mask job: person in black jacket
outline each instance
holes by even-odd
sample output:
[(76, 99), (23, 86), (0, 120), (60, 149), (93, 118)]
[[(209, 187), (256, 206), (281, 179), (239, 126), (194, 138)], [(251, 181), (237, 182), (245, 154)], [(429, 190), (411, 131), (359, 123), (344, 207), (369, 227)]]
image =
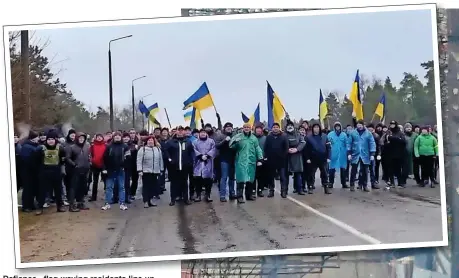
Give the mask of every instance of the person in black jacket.
[(102, 210), (106, 210), (110, 209), (110, 204), (113, 200), (113, 189), (116, 183), (118, 188), (120, 205), (120, 210), (127, 210), (128, 208), (125, 204), (125, 193), (124, 188), (125, 174), (124, 169), (126, 165), (126, 161), (130, 155), (130, 150), (128, 146), (122, 142), (122, 134), (119, 132), (115, 132), (112, 142), (107, 147), (104, 154), (104, 168), (103, 173), (107, 174), (106, 183), (105, 200), (105, 204), (102, 208)]
[(372, 134), (375, 142), (376, 147), (376, 151), (374, 155), (376, 159), (377, 160), (374, 160), (370, 161), (370, 177), (371, 185), (372, 189), (379, 189), (378, 183), (379, 175), (379, 166), (378, 161), (381, 161), (381, 159), (380, 136), (376, 132), (372, 123), (368, 123), (367, 126), (368, 131)]
[(193, 158), (194, 150), (191, 143), (184, 135), (184, 128), (180, 125), (176, 131), (175, 136), (166, 143), (164, 154), (165, 159), (169, 166), (168, 170), (171, 183), (171, 190), (170, 188), (171, 199), (170, 206), (174, 206), (177, 199), (181, 197), (185, 204), (190, 205), (191, 203), (188, 196), (189, 192), (188, 183), (188, 174), (193, 166)]
[(305, 153), (306, 162), (309, 166), (310, 171), (308, 175), (308, 180), (307, 184), (308, 188), (308, 193), (313, 195), (313, 188), (315, 180), (315, 176), (317, 169), (319, 169), (322, 186), (325, 194), (331, 194), (331, 191), (328, 185), (327, 161), (329, 157), (329, 147), (327, 143), (327, 137), (322, 134), (321, 128), (319, 124), (315, 123), (312, 127), (312, 134), (306, 137), (306, 155)]
[(54, 191), (56, 202), (57, 212), (64, 212), (62, 196), (62, 175), (66, 154), (66, 153), (63, 147), (57, 144), (57, 134), (50, 132), (47, 136), (45, 143), (39, 147), (37, 153), (39, 165), (39, 171), (40, 175), (39, 182), (38, 206), (37, 215), (41, 215), (43, 212), (43, 207), (47, 193)]
[[(137, 184), (138, 179), (137, 166), (135, 165), (137, 157), (137, 151), (138, 147), (134, 140), (131, 139), (131, 133), (123, 133), (123, 143), (129, 147), (130, 152), (130, 156), (126, 157), (125, 166), (124, 168), (125, 178), (124, 182), (125, 200), (126, 205), (131, 203), (131, 196), (135, 199), (135, 195), (137, 189)], [(116, 186), (114, 189), (114, 197), (113, 197), (115, 204), (119, 198), (118, 188)], [(131, 182), (132, 178), (132, 186), (135, 186), (135, 191), (132, 192)], [(136, 135), (135, 130), (133, 135)], [(134, 194), (132, 196), (131, 192)]]
[(22, 196), (22, 212), (30, 212), (35, 209), (34, 201), (38, 194), (38, 189), (37, 182), (39, 173), (37, 167), (38, 163), (37, 154), (39, 143), (38, 133), (30, 130), (27, 141), (22, 144), (20, 154), (21, 171), (20, 173), (23, 187)]
[(16, 134), (14, 137), (15, 149), (15, 159), (16, 173), (17, 191), (18, 193), (21, 188), (22, 188), (21, 177), (20, 172), (21, 174), (20, 156), (21, 148), (21, 144), (19, 144), (19, 138)]
[(219, 155), (221, 174), (221, 178), (219, 183), (220, 199), (221, 202), (226, 202), (227, 188), (229, 192), (229, 200), (236, 200), (235, 185), (235, 162), (236, 150), (229, 148), (229, 143), (233, 135), (233, 123), (228, 122), (223, 125), (223, 131), (216, 139), (216, 147), (219, 151)]
[(288, 172), (287, 174), (289, 145), (287, 137), (281, 132), (280, 126), (278, 123), (274, 123), (271, 131), (266, 138), (263, 151), (264, 157), (264, 162), (266, 165), (266, 169), (270, 176), (267, 179), (267, 184), (269, 191), (267, 198), (271, 198), (274, 196), (275, 182), (276, 173), (279, 174), (281, 189), (281, 197), (286, 199), (288, 188)]
[(406, 141), (405, 137), (403, 133), (400, 129), (396, 121), (391, 121), (389, 125), (389, 130), (383, 137), (382, 141), (384, 145), (385, 155), (387, 155), (388, 162), (388, 177), (389, 181), (388, 186), (395, 186), (395, 176), (397, 179), (398, 185), (401, 187), (405, 187), (406, 183), (402, 174), (402, 168), (406, 154)]
[[(131, 164), (130, 170), (131, 168), (131, 182), (130, 189), (126, 194), (130, 196), (128, 197), (130, 198), (126, 199), (129, 204), (131, 200), (135, 200), (136, 192), (137, 192), (139, 176), (138, 174), (136, 161), (137, 159), (137, 153), (141, 143), (139, 139), (138, 135), (135, 129), (133, 129), (133, 128), (129, 130), (130, 140), (128, 146), (130, 147), (131, 157)], [(156, 131), (153, 132), (156, 133)]]

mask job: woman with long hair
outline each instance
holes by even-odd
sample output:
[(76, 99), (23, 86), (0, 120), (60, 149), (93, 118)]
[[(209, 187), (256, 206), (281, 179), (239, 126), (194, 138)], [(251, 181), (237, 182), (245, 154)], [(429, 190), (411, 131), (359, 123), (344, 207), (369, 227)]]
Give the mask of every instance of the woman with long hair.
[(161, 173), (164, 169), (163, 158), (160, 144), (157, 139), (153, 136), (149, 136), (146, 141), (145, 145), (139, 149), (137, 157), (137, 170), (139, 175), (142, 179), (142, 193), (144, 205), (145, 209), (151, 206), (157, 206), (155, 199), (159, 199), (160, 191), (160, 187), (159, 181)]

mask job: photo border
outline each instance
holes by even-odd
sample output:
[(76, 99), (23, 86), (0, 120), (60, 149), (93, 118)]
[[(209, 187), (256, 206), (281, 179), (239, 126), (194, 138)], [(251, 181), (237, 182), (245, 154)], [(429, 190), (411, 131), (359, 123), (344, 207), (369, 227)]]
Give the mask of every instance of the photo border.
[[(9, 152), (10, 158), (11, 186), (11, 193), (13, 200), (12, 210), (14, 225), (14, 242), (16, 269), (62, 266), (91, 265), (164, 261), (185, 260), (247, 256), (285, 255), (338, 252), (379, 250), (447, 246), (448, 242), (446, 211), (446, 191), (444, 162), (442, 118), (440, 90), (440, 78), (439, 55), (438, 44), (437, 13), (436, 4), (410, 4), (406, 5), (373, 6), (346, 8), (331, 8), (316, 10), (238, 14), (181, 17), (183, 16), (131, 19), (72, 22), (47, 23), (41, 24), (9, 25), (3, 26), (4, 51), (5, 67), (8, 131), (10, 146)], [(435, 75), (435, 91), (438, 138), (442, 138), (438, 140), (440, 183), (440, 193), (442, 220), (442, 232), (443, 240), (430, 242), (375, 244), (329, 247), (302, 248), (273, 250), (243, 251), (216, 253), (168, 255), (162, 256), (147, 256), (128, 258), (115, 258), (36, 262), (25, 263), (21, 262), (17, 200), (17, 191), (12, 189), (16, 180), (15, 155), (13, 140), (14, 130), (12, 102), (11, 72), (9, 50), (9, 32), (30, 29), (28, 30), (74, 28), (133, 25), (150, 24), (159, 24), (228, 20), (271, 18), (285, 17), (364, 13), (415, 10), (431, 10), (434, 67)]]

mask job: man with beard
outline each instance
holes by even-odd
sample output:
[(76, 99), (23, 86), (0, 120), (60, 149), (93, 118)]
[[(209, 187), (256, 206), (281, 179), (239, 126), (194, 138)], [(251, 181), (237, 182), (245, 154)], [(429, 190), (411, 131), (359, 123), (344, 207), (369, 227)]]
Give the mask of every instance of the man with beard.
[(30, 212), (35, 209), (34, 201), (38, 194), (38, 188), (36, 185), (39, 176), (39, 172), (37, 168), (37, 154), (39, 143), (38, 145), (39, 138), (37, 133), (33, 131), (30, 131), (27, 140), (23, 143), (21, 148), (19, 157), (21, 162), (21, 173), (20, 173), (23, 186), (22, 197), (22, 212)]
[(313, 194), (316, 170), (319, 169), (322, 186), (325, 194), (331, 194), (330, 188), (328, 186), (328, 175), (326, 167), (326, 164), (329, 157), (329, 148), (327, 144), (327, 137), (323, 136), (321, 128), (319, 124), (315, 123), (312, 127), (312, 134), (306, 137), (306, 161), (310, 170), (308, 174), (308, 179), (307, 183), (308, 187), (308, 193)]
[[(289, 120), (287, 120), (286, 131), (285, 135), (287, 139), (288, 143), (288, 153), (287, 158), (288, 162), (288, 172), (293, 174), (293, 182), (294, 194), (295, 192), (299, 195), (304, 195), (302, 188), (302, 176), (303, 168), (302, 151), (306, 144), (305, 140), (300, 134), (295, 131), (294, 124)], [(284, 193), (288, 194), (288, 190)]]
[(355, 183), (358, 169), (360, 168), (360, 172), (358, 184), (360, 189), (361, 188), (366, 192), (370, 192), (367, 185), (368, 181), (368, 169), (371, 163), (375, 159), (376, 147), (373, 135), (366, 129), (362, 120), (357, 121), (356, 129), (349, 135), (347, 145), (348, 155), (348, 159), (351, 163), (351, 173), (350, 190), (355, 192)]
[(379, 189), (378, 183), (380, 182), (378, 181), (379, 175), (379, 168), (376, 168), (376, 162), (380, 161), (381, 160), (380, 151), (380, 142), (381, 138), (380, 137), (376, 132), (372, 123), (371, 123), (367, 125), (367, 130), (371, 133), (374, 139), (375, 143), (376, 151), (374, 155), (375, 155), (376, 159), (370, 161), (370, 170), (369, 168), (371, 185), (372, 189)]
[[(233, 135), (233, 123), (228, 122), (224, 124), (222, 134), (216, 138), (216, 147), (219, 152), (220, 163), (221, 173), (221, 177), (219, 185), (220, 199), (221, 202), (226, 202), (227, 188), (228, 186), (229, 195), (229, 199), (232, 200), (236, 199), (235, 189), (234, 186), (235, 182), (234, 178), (235, 174), (235, 150), (230, 148), (229, 143)], [(214, 162), (214, 164), (218, 162)]]
[(256, 166), (261, 166), (263, 157), (257, 138), (251, 133), (251, 125), (247, 123), (243, 125), (243, 132), (234, 136), (229, 143), (229, 147), (236, 150), (236, 165), (235, 169), (237, 188), (237, 199), (238, 203), (245, 203), (243, 196), (245, 186), (245, 194), (246, 200), (252, 201), (256, 199), (253, 196), (253, 186), (255, 178), (255, 174)]
[(58, 146), (56, 138), (58, 135), (50, 132), (47, 136), (45, 143), (38, 151), (39, 172), (40, 174), (39, 182), (38, 207), (36, 215), (40, 215), (43, 214), (43, 206), (45, 202), (46, 194), (54, 191), (56, 200), (57, 212), (65, 212), (62, 196), (62, 175), (66, 152), (63, 147)]
[(169, 166), (168, 170), (171, 181), (170, 190), (171, 201), (169, 205), (174, 206), (177, 199), (181, 199), (186, 205), (190, 205), (191, 203), (189, 199), (188, 176), (193, 166), (193, 154), (194, 150), (192, 145), (184, 136), (184, 128), (180, 125), (176, 131), (175, 135), (167, 142), (164, 151), (164, 156)]
[(397, 121), (390, 121), (389, 128), (388, 132), (384, 135), (382, 140), (384, 144), (385, 154), (387, 157), (389, 163), (388, 166), (388, 177), (389, 181), (388, 186), (395, 186), (395, 177), (397, 178), (398, 186), (405, 187), (406, 183), (405, 179), (402, 175), (402, 168), (404, 161), (406, 157), (406, 143), (405, 136), (399, 127)]
[[(264, 197), (263, 191), (265, 188), (267, 184), (267, 177), (268, 173), (266, 169), (266, 164), (264, 159), (262, 165), (256, 167), (256, 180), (255, 178), (256, 186), (256, 195), (259, 197)], [(264, 156), (263, 152), (265, 147), (266, 137), (264, 134), (263, 130), (263, 126), (259, 123), (255, 128), (255, 136), (257, 137), (260, 148), (262, 151), (262, 156)]]
[(78, 133), (76, 136), (76, 141), (74, 145), (72, 145), (66, 155), (66, 160), (67, 164), (71, 167), (72, 171), (72, 177), (70, 190), (68, 194), (69, 198), (70, 207), (69, 211), (76, 212), (88, 209), (84, 203), (84, 197), (87, 190), (87, 179), (90, 167), (90, 151), (89, 153), (90, 146), (86, 142), (86, 134), (82, 133)]
[(193, 181), (196, 187), (196, 194), (197, 196), (195, 201), (200, 203), (201, 199), (202, 188), (205, 188), (205, 202), (213, 202), (210, 196), (211, 194), (213, 171), (213, 160), (215, 155), (216, 149), (214, 140), (208, 137), (208, 135), (204, 129), (201, 129), (199, 133), (199, 138), (192, 143), (194, 151)]
[(113, 191), (115, 184), (118, 188), (120, 208), (120, 210), (127, 210), (128, 208), (125, 204), (125, 189), (124, 191), (125, 174), (124, 170), (126, 165), (126, 161), (129, 160), (130, 150), (128, 146), (122, 142), (122, 134), (119, 132), (115, 132), (111, 145), (108, 145), (104, 153), (104, 168), (103, 173), (107, 174), (106, 183), (105, 200), (105, 204), (102, 208), (102, 210), (106, 210), (110, 209), (110, 205), (113, 201)]
[(276, 174), (279, 174), (280, 183), (281, 187), (281, 195), (283, 198), (287, 198), (288, 184), (288, 177), (287, 172), (289, 144), (287, 138), (281, 131), (279, 123), (273, 123), (271, 131), (266, 138), (263, 154), (265, 158), (264, 162), (266, 166), (268, 176), (267, 179), (267, 184), (269, 192), (267, 197), (270, 198), (274, 197), (275, 182)]
[(334, 130), (327, 135), (327, 139), (330, 144), (330, 152), (329, 175), (329, 185), (333, 188), (335, 177), (336, 170), (340, 170), (340, 179), (342, 188), (348, 188), (346, 181), (346, 169), (348, 160), (347, 159), (347, 136), (343, 130), (342, 132), (342, 126), (340, 122), (336, 122), (334, 125)]
[[(402, 169), (402, 175), (403, 177), (406, 182), (407, 178), (412, 177), (414, 173), (413, 164), (415, 158), (414, 153), (414, 143), (417, 137), (417, 134), (412, 132), (412, 124), (410, 123), (406, 123), (404, 127), (404, 132), (406, 144), (406, 155)], [(421, 180), (416, 180), (417, 184), (419, 184)], [(419, 171), (418, 174), (419, 176)]]

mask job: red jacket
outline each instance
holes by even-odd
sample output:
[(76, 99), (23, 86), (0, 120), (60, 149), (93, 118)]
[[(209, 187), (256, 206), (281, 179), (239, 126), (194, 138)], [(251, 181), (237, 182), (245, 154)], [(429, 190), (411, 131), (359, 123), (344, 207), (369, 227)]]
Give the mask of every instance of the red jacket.
[(94, 142), (91, 146), (90, 150), (91, 158), (91, 162), (93, 166), (93, 167), (101, 169), (102, 167), (103, 169), (103, 158), (106, 147), (106, 145), (104, 141), (101, 142), (95, 141)]

